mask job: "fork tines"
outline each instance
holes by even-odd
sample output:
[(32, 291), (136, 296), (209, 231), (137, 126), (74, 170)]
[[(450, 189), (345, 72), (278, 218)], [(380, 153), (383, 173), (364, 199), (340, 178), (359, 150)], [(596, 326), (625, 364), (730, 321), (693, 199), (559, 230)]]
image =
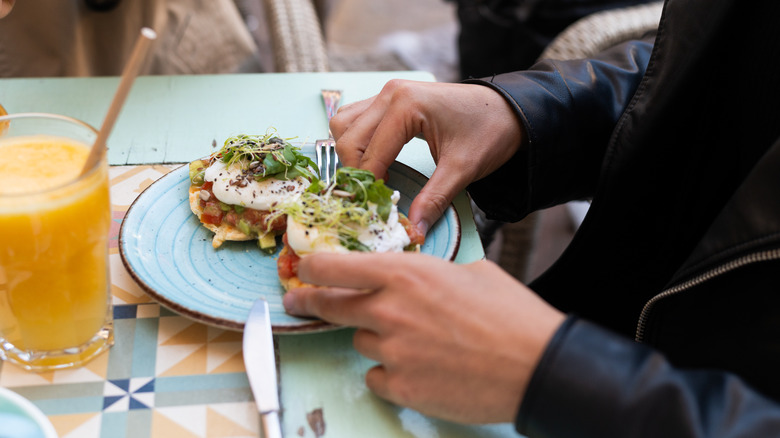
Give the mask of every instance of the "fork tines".
[[(317, 163), (318, 166), (323, 179), (325, 180), (326, 184), (330, 184), (330, 180), (334, 176), (338, 166), (338, 157), (335, 150), (335, 141), (331, 139), (324, 140), (317, 140), (315, 144)], [(324, 167), (323, 164), (323, 153), (324, 155)]]
[[(325, 180), (326, 184), (330, 184), (331, 177), (335, 176), (335, 174), (338, 164), (338, 158), (335, 149), (335, 141), (329, 125), (331, 118), (335, 115), (340, 103), (342, 90), (334, 90), (322, 89), (321, 94), (325, 107), (328, 124), (328, 129), (329, 139), (317, 140), (315, 144), (316, 148), (317, 161), (321, 174)], [(323, 148), (325, 155), (325, 165), (323, 168)]]

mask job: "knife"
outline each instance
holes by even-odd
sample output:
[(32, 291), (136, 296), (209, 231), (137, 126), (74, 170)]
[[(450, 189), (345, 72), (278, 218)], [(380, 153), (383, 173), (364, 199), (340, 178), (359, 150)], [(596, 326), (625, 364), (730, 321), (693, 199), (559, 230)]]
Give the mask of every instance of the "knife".
[(262, 436), (266, 438), (283, 438), (279, 416), (280, 409), (277, 385), (277, 377), (274, 347), (268, 305), (265, 299), (261, 298), (254, 303), (244, 328), (243, 341), (243, 355), (246, 371), (249, 381), (261, 419)]

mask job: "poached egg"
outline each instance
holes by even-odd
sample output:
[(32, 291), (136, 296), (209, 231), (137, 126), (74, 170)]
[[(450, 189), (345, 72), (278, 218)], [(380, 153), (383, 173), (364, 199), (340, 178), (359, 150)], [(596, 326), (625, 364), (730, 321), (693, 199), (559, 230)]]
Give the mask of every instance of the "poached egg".
[(269, 211), (271, 207), (292, 196), (296, 196), (305, 191), (311, 183), (302, 176), (289, 180), (281, 180), (274, 177), (258, 182), (250, 175), (245, 174), (238, 163), (228, 166), (220, 160), (216, 160), (204, 171), (204, 181), (213, 182), (212, 191), (217, 199), (225, 204), (236, 205), (263, 211)]
[[(368, 207), (374, 219), (364, 226), (354, 225), (359, 228), (357, 238), (359, 242), (367, 247), (373, 252), (403, 252), (404, 248), (410, 244), (410, 239), (404, 227), (399, 221), (399, 215), (397, 204), (401, 194), (394, 190), (392, 197), (392, 207), (386, 222), (382, 220), (376, 212), (376, 205), (369, 202)], [(342, 245), (336, 230), (327, 228), (302, 224), (289, 215), (287, 221), (287, 243), (301, 257), (318, 252), (347, 253), (351, 251)]]

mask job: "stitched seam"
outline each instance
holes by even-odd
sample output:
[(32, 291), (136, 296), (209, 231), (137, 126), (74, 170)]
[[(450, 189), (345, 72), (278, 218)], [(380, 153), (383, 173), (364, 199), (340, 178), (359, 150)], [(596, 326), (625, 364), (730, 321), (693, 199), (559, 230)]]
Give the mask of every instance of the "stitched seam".
[(657, 59), (661, 51), (660, 49), (665, 42), (665, 26), (666, 4), (665, 2), (659, 24), (650, 59), (642, 79), (631, 101), (626, 109), (621, 116), (615, 128), (604, 158), (603, 170), (609, 168), (614, 155), (614, 151), (617, 140), (628, 121), (630, 115), (647, 89), (650, 80), (655, 71), (657, 64)]

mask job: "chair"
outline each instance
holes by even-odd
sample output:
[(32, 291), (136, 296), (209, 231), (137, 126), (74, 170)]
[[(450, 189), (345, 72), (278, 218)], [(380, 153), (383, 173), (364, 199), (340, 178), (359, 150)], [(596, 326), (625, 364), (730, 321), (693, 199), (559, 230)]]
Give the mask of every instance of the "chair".
[(328, 58), (321, 24), (313, 0), (263, 0), (268, 20), (276, 72), (321, 72), (329, 70)]
[(550, 59), (561, 60), (583, 58), (593, 55), (624, 41), (640, 38), (648, 32), (657, 29), (663, 5), (663, 1), (658, 1), (635, 6), (604, 11), (587, 16), (573, 23), (557, 36), (545, 49), (539, 59)]

